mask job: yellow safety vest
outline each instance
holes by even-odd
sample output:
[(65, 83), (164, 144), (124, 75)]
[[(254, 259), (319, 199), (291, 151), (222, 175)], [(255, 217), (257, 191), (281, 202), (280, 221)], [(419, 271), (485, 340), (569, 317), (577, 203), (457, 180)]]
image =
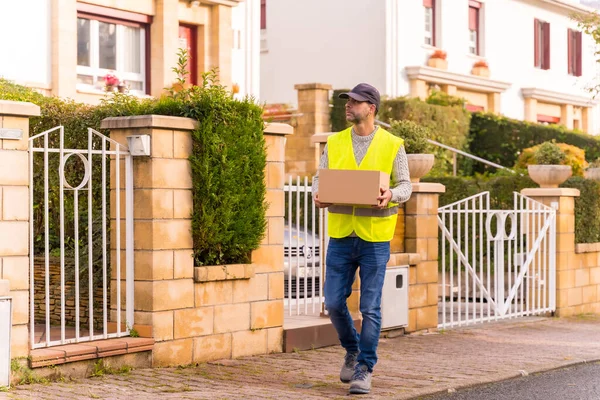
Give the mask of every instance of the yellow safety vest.
[[(328, 220), (328, 235), (333, 238), (343, 238), (354, 232), (365, 241), (374, 242), (380, 242), (389, 241), (393, 238), (397, 219), (398, 206), (390, 202), (385, 209), (381, 209), (335, 205), (329, 207)], [(362, 170), (375, 170), (387, 173), (391, 176), (394, 161), (400, 147), (404, 143), (403, 139), (394, 136), (380, 127), (377, 130), (364, 158), (358, 167), (354, 154), (350, 128), (328, 137), (328, 160), (330, 169)]]

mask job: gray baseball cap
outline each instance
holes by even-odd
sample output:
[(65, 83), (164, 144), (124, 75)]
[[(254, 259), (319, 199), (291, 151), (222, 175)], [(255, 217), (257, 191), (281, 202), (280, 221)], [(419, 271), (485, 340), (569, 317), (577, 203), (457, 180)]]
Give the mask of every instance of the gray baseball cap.
[(349, 92), (339, 94), (339, 98), (345, 99), (352, 98), (358, 101), (368, 102), (375, 105), (378, 111), (380, 104), (380, 94), (378, 90), (374, 87), (366, 83), (361, 83), (356, 86)]

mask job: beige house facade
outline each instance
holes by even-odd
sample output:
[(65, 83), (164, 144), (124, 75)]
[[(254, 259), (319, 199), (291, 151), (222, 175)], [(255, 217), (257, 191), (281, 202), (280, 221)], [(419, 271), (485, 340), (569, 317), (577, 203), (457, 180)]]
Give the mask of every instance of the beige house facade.
[[(257, 64), (257, 57), (239, 57), (245, 53), (241, 47), (254, 45), (250, 38), (254, 24), (258, 33), (258, 21), (250, 17), (258, 12), (258, 3), (254, 0), (206, 0), (202, 1), (180, 0), (33, 0), (25, 2), (3, 2), (0, 7), (3, 22), (0, 26), (0, 52), (3, 60), (0, 64), (0, 76), (20, 84), (35, 88), (45, 94), (59, 96), (93, 104), (105, 96), (107, 84), (113, 90), (124, 90), (139, 96), (158, 96), (175, 82), (176, 75), (173, 69), (177, 64), (179, 48), (187, 49), (189, 54), (188, 83), (200, 83), (202, 73), (216, 68), (221, 82), (231, 88), (243, 88), (249, 95), (256, 84), (238, 80), (253, 79), (252, 74), (246, 72), (258, 68), (241, 65), (248, 61)], [(28, 26), (24, 29), (24, 21), (28, 21)], [(239, 65), (233, 66), (234, 59)]]

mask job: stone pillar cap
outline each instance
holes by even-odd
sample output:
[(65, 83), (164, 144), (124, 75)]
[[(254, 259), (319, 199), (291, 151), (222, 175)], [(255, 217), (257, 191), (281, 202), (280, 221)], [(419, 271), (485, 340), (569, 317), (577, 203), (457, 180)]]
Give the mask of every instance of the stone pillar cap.
[(296, 84), (294, 87), (295, 90), (308, 90), (315, 89), (332, 90), (332, 85), (328, 84), (316, 83), (308, 83), (304, 84)]
[(324, 132), (322, 133), (315, 133), (315, 134), (311, 136), (311, 142), (312, 144), (319, 143), (326, 143), (328, 137), (338, 132)]
[(528, 197), (580, 197), (580, 192), (578, 189), (570, 188), (527, 188), (521, 190), (521, 194)]
[(24, 102), (4, 100), (0, 100), (0, 115), (5, 115), (28, 116), (40, 116), (40, 108), (39, 106), (29, 102)]
[(437, 183), (421, 182), (416, 183), (412, 183), (412, 193), (445, 193), (445, 187), (443, 184)]
[(289, 135), (293, 134), (293, 128), (291, 125), (283, 123), (265, 123), (264, 133), (267, 134), (285, 135)]

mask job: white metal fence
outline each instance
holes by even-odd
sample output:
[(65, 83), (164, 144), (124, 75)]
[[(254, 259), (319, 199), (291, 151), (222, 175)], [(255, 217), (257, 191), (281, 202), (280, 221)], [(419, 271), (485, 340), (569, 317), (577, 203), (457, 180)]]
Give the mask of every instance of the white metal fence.
[(489, 192), (484, 192), (438, 209), (438, 222), (441, 232), (441, 286), (440, 319), (439, 328), (462, 326), (494, 320), (547, 313), (555, 310), (556, 282), (555, 254), (556, 248), (556, 210), (515, 192), (512, 210), (493, 210), (490, 206)]
[(284, 229), (284, 274), (285, 304), (287, 315), (317, 315), (321, 312), (323, 300), (323, 287), (325, 268), (325, 257), (327, 245), (326, 229), (326, 210), (316, 208), (313, 201), (311, 188), (307, 177), (294, 179), (289, 175), (288, 182), (284, 187), (286, 202), (286, 215)]
[[(127, 148), (89, 127), (87, 149), (65, 149), (64, 127), (59, 126), (29, 138), (30, 186), (30, 328), (32, 348), (38, 348), (128, 335), (133, 322), (133, 201), (132, 158)], [(60, 265), (54, 282), (51, 269), (55, 263)], [(122, 303), (122, 278), (125, 285), (125, 304)], [(71, 180), (80, 179), (79, 184), (67, 181), (67, 174)], [(126, 234), (122, 244), (122, 229)], [(125, 321), (121, 320), (124, 307)], [(121, 261), (124, 252), (125, 267)], [(110, 328), (109, 321), (117, 324)], [(36, 286), (43, 289), (36, 293)], [(111, 193), (114, 201), (108, 201)], [(102, 290), (95, 296), (98, 287)], [(112, 263), (110, 249), (113, 249)], [(87, 322), (82, 322), (84, 314)]]

